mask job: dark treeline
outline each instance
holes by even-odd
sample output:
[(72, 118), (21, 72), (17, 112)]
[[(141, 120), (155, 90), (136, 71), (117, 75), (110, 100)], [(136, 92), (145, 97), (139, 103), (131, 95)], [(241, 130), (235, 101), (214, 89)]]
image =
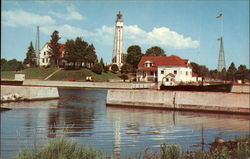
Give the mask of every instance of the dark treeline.
[(1, 58), (1, 71), (17, 71), (21, 70), (25, 68), (25, 64), (24, 66), (22, 61), (15, 60), (17, 59), (7, 60), (3, 58)]
[(192, 62), (191, 64), (192, 68), (192, 71), (202, 77), (206, 77), (214, 79), (224, 80), (231, 81), (242, 80), (243, 82), (246, 80), (250, 80), (250, 69), (246, 69), (248, 68), (244, 65), (241, 65), (236, 68), (235, 64), (232, 62), (230, 66), (226, 70), (225, 68), (221, 71), (220, 72), (216, 70), (209, 70), (206, 66), (197, 64), (197, 63)]

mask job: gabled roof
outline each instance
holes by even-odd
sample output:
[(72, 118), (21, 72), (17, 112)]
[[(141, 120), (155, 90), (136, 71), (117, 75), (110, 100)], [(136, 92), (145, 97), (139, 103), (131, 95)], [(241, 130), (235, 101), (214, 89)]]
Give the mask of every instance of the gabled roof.
[(138, 65), (139, 69), (140, 67), (144, 67), (144, 62), (148, 61), (152, 61), (153, 62), (153, 66), (181, 66), (186, 67), (189, 65), (187, 64), (188, 60), (186, 59), (181, 59), (180, 57), (173, 55), (169, 56), (143, 56), (140, 61)]

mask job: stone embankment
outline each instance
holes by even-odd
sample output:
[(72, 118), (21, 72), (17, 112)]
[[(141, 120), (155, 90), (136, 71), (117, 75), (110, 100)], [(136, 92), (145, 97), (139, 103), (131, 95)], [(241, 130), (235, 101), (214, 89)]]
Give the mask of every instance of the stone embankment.
[(70, 87), (89, 88), (99, 88), (118, 89), (144, 89), (153, 87), (156, 84), (154, 83), (136, 83), (118, 82), (79, 82), (61, 81), (47, 81), (29, 80), (25, 80), (23, 83), (23, 85), (32, 86), (45, 86), (64, 87)]
[(211, 92), (201, 92), (179, 91), (172, 91), (142, 90), (144, 91), (138, 90), (108, 90), (107, 96), (107, 100), (106, 102), (108, 106), (118, 106), (141, 107), (153, 108), (170, 109), (181, 110), (204, 111), (227, 112), (235, 113), (239, 113), (250, 114), (249, 102), (249, 94), (243, 93), (233, 93)]
[(59, 96), (58, 89), (55, 87), (37, 87), (31, 86), (33, 87), (27, 86), (15, 86), (5, 85), (1, 85), (1, 102), (19, 101), (26, 100), (37, 100), (54, 99), (59, 98)]

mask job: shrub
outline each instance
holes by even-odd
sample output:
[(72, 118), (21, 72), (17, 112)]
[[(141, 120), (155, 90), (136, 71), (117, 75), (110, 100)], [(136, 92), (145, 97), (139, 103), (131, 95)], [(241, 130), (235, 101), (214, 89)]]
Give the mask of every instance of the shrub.
[(127, 74), (123, 74), (120, 76), (121, 80), (122, 78), (125, 83), (125, 79), (126, 81), (128, 79), (128, 75)]
[(117, 72), (119, 69), (117, 64), (113, 64), (111, 67), (112, 72)]
[(101, 74), (103, 70), (103, 68), (102, 64), (98, 63), (94, 64), (94, 65), (92, 69), (93, 72), (97, 74)]

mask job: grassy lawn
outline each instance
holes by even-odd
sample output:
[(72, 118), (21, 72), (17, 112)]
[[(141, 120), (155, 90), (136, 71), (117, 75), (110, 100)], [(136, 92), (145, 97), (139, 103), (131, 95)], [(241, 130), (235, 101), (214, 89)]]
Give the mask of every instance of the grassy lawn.
[(104, 72), (100, 75), (92, 72), (91, 70), (87, 69), (82, 69), (80, 70), (62, 70), (53, 75), (49, 80), (62, 80), (66, 81), (70, 78), (73, 78), (77, 80), (75, 81), (85, 81), (86, 77), (86, 76), (91, 75), (94, 77), (94, 81), (99, 82), (104, 82), (110, 79), (119, 79), (120, 72), (115, 74), (111, 72), (104, 73)]
[[(62, 70), (58, 72), (51, 77), (50, 76), (49, 80), (68, 81), (68, 79), (73, 78), (77, 80), (75, 81), (85, 81), (86, 77), (86, 76), (91, 75), (94, 77), (94, 81), (97, 82), (105, 82), (111, 79), (121, 79), (118, 77), (122, 74), (118, 73), (114, 73), (110, 72), (104, 73), (104, 72), (100, 75), (95, 73), (88, 69), (81, 69), (79, 70)], [(28, 68), (21, 71), (19, 72), (21, 73), (25, 73), (25, 78), (28, 79), (44, 79), (52, 73), (58, 69), (59, 68)], [(14, 77), (16, 72), (14, 71), (1, 71), (1, 79), (14, 79)]]
[(26, 69), (20, 72), (25, 73), (25, 78), (28, 79), (43, 79), (45, 78), (58, 69), (59, 68), (30, 68)]
[(14, 79), (15, 73), (17, 72), (13, 71), (1, 71), (1, 79)]

